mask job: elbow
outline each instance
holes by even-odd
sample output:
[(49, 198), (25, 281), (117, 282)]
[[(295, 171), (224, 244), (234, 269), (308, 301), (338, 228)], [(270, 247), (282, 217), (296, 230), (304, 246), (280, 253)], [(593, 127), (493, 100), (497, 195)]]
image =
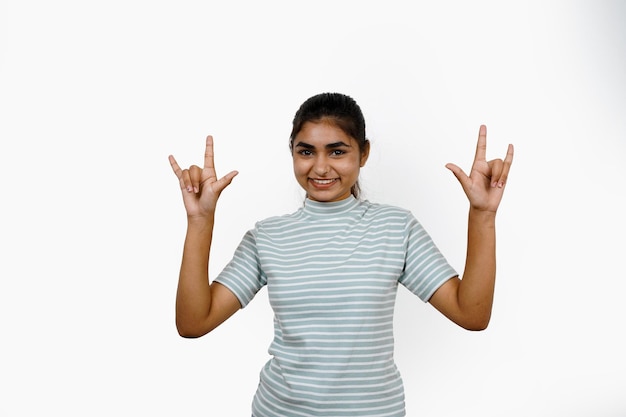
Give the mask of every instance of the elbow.
[(201, 337), (202, 335), (198, 333), (190, 332), (186, 330), (181, 330), (183, 329), (178, 328), (178, 334), (183, 338), (189, 339), (193, 339)]
[(464, 329), (469, 331), (476, 332), (483, 331), (487, 329), (488, 325), (488, 323), (484, 323), (486, 324), (476, 324), (466, 325), (462, 326)]
[(190, 339), (198, 338), (210, 332), (210, 330), (205, 330), (202, 326), (192, 325), (176, 320), (176, 326), (179, 336)]
[(465, 329), (471, 331), (482, 331), (486, 330), (490, 322), (492, 311), (492, 303), (487, 304), (479, 304), (466, 309), (464, 311), (461, 315), (461, 319), (459, 325)]
[(474, 317), (470, 319), (464, 322), (458, 323), (461, 327), (469, 331), (473, 331), (477, 332), (486, 330), (489, 324), (490, 320), (490, 316)]

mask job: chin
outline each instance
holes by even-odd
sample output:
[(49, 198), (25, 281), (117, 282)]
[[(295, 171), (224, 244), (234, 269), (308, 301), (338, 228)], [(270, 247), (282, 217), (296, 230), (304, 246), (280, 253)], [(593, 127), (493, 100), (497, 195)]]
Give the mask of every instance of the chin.
[(333, 202), (342, 200), (349, 197), (352, 194), (348, 193), (347, 195), (325, 195), (318, 192), (316, 193), (307, 193), (307, 197), (312, 200), (320, 202)]

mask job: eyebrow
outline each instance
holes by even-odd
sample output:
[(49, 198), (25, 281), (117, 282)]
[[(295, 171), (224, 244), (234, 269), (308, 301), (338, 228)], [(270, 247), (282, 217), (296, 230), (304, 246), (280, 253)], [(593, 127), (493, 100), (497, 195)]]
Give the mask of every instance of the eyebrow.
[[(325, 146), (326, 149), (332, 149), (342, 147), (351, 147), (350, 145), (340, 141), (338, 142), (330, 143), (326, 145)], [(300, 147), (308, 149), (315, 149), (315, 146), (312, 145), (304, 142), (298, 142), (295, 147)]]

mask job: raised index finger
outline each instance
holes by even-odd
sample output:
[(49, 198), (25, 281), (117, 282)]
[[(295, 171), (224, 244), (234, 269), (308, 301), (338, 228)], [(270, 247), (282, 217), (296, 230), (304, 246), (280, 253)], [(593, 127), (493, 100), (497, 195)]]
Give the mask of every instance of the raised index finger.
[(210, 134), (206, 139), (206, 145), (204, 159), (204, 169), (208, 169), (212, 171), (212, 175), (215, 176), (214, 158), (213, 143), (213, 138)]
[(486, 135), (487, 131), (485, 125), (480, 125), (479, 132), (477, 144), (475, 156), (475, 161), (486, 161)]

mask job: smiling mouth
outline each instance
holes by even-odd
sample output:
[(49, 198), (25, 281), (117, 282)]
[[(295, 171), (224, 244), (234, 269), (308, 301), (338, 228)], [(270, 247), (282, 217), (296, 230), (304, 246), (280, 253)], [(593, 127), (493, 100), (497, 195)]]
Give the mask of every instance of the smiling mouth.
[(338, 179), (315, 179), (311, 178), (310, 180), (315, 184), (322, 185), (328, 185), (336, 181)]

